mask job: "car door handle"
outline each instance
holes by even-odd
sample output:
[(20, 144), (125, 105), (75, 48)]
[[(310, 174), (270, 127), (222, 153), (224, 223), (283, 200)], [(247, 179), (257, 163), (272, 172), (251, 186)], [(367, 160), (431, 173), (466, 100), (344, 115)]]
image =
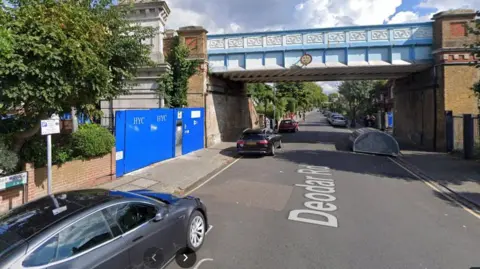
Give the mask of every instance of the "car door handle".
[(185, 215), (182, 215), (177, 218), (179, 219), (184, 219), (185, 217)]
[(140, 236), (132, 240), (132, 242), (135, 242), (141, 239), (142, 238), (144, 237), (142, 236)]

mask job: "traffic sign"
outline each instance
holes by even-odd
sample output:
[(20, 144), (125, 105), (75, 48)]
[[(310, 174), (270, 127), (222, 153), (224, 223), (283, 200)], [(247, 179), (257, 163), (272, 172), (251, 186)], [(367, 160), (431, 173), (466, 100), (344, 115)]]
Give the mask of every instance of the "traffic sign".
[(41, 134), (43, 135), (47, 135), (60, 133), (60, 120), (58, 119), (50, 119), (46, 120), (41, 120)]

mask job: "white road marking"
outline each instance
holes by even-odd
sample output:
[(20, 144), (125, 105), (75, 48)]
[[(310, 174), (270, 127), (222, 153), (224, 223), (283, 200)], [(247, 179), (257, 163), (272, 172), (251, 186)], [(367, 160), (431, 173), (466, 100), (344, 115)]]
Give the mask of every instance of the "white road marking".
[(200, 188), (213, 179), (220, 174), (226, 170), (241, 159), (243, 157), (241, 156), (235, 160), (231, 163), (229, 164), (225, 167), (213, 175), (204, 182), (195, 188), (188, 192), (184, 194), (186, 196), (190, 194), (196, 190)]
[(476, 217), (476, 218), (480, 219), (480, 215), (456, 200), (455, 198), (437, 188), (433, 183), (419, 176), (414, 172), (410, 170), (392, 158), (388, 157), (392, 162), (396, 164), (410, 174), (421, 181), (428, 186), (439, 193), (446, 198), (462, 208), (469, 213)]
[[(325, 178), (331, 176), (330, 169), (327, 167), (300, 165), (302, 168), (297, 170), (298, 173), (309, 174), (305, 176), (305, 184), (295, 184), (295, 186), (304, 187), (306, 191), (311, 191), (303, 196), (314, 201), (308, 201), (303, 204), (309, 209), (299, 209), (290, 211), (288, 218), (289, 220), (332, 227), (338, 227), (338, 221), (336, 217), (328, 212), (332, 212), (337, 210), (336, 206), (330, 202), (335, 201), (337, 198), (332, 195), (335, 191), (333, 179)], [(301, 214), (306, 214), (319, 216), (326, 220), (312, 219), (298, 216)], [(322, 178), (317, 177), (322, 175)]]
[(210, 258), (207, 258), (200, 260), (194, 268), (194, 269), (198, 269), (201, 264), (206, 261), (212, 261), (214, 260)]
[(209, 225), (209, 227), (206, 232), (205, 234), (208, 235), (208, 233), (212, 230), (213, 226), (214, 225)]

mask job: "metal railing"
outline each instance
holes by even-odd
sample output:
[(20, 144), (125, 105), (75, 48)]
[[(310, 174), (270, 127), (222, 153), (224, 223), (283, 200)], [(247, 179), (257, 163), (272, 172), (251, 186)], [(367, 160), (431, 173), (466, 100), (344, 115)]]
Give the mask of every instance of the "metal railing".
[[(465, 114), (461, 115), (453, 115), (447, 113), (447, 124), (446, 128), (447, 136), (447, 151), (451, 151), (455, 152), (462, 153), (466, 159), (475, 158), (480, 158), (480, 115)], [(449, 124), (449, 117), (451, 117), (451, 121)]]

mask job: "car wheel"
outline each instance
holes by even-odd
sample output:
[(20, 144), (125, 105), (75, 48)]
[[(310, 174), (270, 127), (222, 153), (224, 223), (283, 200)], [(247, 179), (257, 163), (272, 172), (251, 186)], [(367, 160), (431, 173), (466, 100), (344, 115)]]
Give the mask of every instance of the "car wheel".
[(203, 215), (198, 211), (194, 211), (190, 217), (187, 234), (187, 246), (190, 250), (195, 252), (199, 250), (203, 244), (205, 236), (206, 230), (205, 220)]
[(268, 155), (272, 156), (275, 156), (275, 145), (272, 143), (270, 150), (270, 154)]

